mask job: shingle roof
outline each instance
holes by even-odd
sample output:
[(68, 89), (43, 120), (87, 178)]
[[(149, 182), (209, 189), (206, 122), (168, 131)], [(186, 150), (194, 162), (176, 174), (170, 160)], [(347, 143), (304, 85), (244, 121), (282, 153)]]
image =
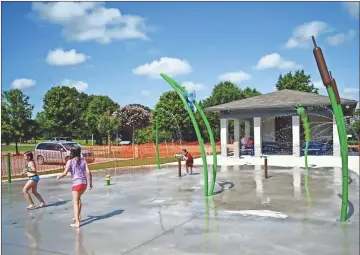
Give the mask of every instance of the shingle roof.
[[(292, 90), (285, 89), (278, 91), (274, 92), (257, 96), (235, 101), (228, 103), (210, 107), (206, 108), (207, 111), (215, 111), (238, 110), (263, 109), (272, 109), (293, 108), (296, 104), (300, 104), (303, 106), (331, 106), (330, 101), (328, 96), (320, 95), (315, 93), (303, 92)], [(353, 100), (345, 99), (341, 99), (341, 105), (348, 105), (351, 107), (356, 107), (357, 101)]]

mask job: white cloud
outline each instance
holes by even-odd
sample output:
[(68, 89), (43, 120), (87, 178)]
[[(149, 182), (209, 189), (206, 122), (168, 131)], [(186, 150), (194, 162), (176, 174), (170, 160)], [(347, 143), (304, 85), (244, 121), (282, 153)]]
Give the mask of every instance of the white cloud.
[(325, 89), (325, 86), (324, 86), (322, 81), (320, 80), (321, 81), (317, 81), (313, 82), (314, 87), (320, 89)]
[(199, 91), (203, 90), (206, 86), (202, 84), (190, 82), (191, 81), (186, 81), (181, 84), (181, 85), (186, 88), (187, 91), (191, 91), (196, 90), (194, 91)]
[(189, 63), (185, 60), (181, 60), (176, 58), (163, 57), (159, 60), (156, 60), (150, 63), (148, 63), (141, 65), (137, 67), (132, 70), (133, 74), (147, 76), (153, 78), (161, 78), (160, 73), (164, 73), (170, 76), (174, 76), (183, 74), (187, 74), (191, 72), (192, 68)]
[(261, 58), (258, 63), (255, 69), (260, 70), (275, 68), (284, 69), (297, 69), (301, 68), (301, 65), (299, 65), (292, 61), (288, 61), (284, 59), (277, 53), (271, 53), (273, 54), (266, 55)]
[(87, 83), (83, 81), (74, 81), (67, 79), (66, 79), (61, 82), (62, 87), (63, 86), (73, 87), (75, 88), (80, 92), (81, 92), (85, 91), (88, 87), (88, 83)]
[(305, 23), (296, 27), (293, 31), (292, 36), (287, 42), (285, 45), (286, 48), (307, 47), (312, 46), (311, 42), (312, 42), (311, 36), (315, 36), (315, 38), (324, 33), (332, 31), (331, 30), (326, 22), (319, 21), (313, 21), (311, 22)]
[(359, 92), (359, 88), (345, 88), (344, 91), (345, 94), (350, 94)]
[(52, 50), (49, 51), (46, 60), (49, 65), (60, 66), (69, 66), (78, 65), (84, 63), (88, 57), (85, 54), (81, 53), (77, 53), (75, 49), (72, 49), (68, 51), (64, 51), (63, 49), (59, 48), (52, 51)]
[(150, 94), (150, 91), (144, 90), (142, 92), (141, 90), (141, 95), (146, 96), (150, 96), (151, 92)]
[(359, 19), (359, 17), (360, 3), (358, 2), (343, 2), (344, 6), (351, 16), (352, 17), (356, 19)]
[(12, 88), (15, 89), (21, 89), (19, 90), (23, 89), (30, 88), (34, 86), (35, 86), (36, 82), (36, 81), (31, 79), (19, 78), (21, 79), (17, 79), (13, 80), (12, 84)]
[(343, 97), (348, 99), (359, 100), (359, 88), (344, 88), (343, 93)]
[(49, 3), (35, 2), (32, 5), (32, 10), (42, 19), (54, 24), (59, 25), (63, 28), (63, 34), (67, 39), (77, 41), (94, 41), (102, 43), (109, 43), (114, 40), (139, 39), (148, 39), (146, 32), (145, 20), (143, 17), (134, 15), (125, 15), (121, 14), (120, 10), (115, 8), (106, 8), (104, 3), (100, 2), (53, 2)]
[(240, 83), (244, 81), (250, 80), (252, 76), (249, 74), (245, 72), (241, 71), (237, 72), (230, 72), (219, 75), (218, 80), (223, 81), (229, 81), (235, 83)]
[(335, 46), (339, 45), (345, 42), (350, 41), (355, 38), (356, 32), (355, 30), (351, 29), (346, 33), (339, 33), (332, 36), (328, 36), (326, 39), (326, 40), (330, 45)]

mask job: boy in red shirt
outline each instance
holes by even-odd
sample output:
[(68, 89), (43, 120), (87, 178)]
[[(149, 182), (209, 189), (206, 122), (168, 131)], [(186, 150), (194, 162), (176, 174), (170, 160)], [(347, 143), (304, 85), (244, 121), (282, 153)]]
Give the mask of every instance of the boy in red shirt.
[(190, 169), (190, 175), (192, 175), (193, 162), (193, 158), (191, 154), (185, 149), (183, 149), (182, 152), (184, 159), (185, 157), (186, 163), (186, 171), (188, 175), (189, 173), (189, 167)]

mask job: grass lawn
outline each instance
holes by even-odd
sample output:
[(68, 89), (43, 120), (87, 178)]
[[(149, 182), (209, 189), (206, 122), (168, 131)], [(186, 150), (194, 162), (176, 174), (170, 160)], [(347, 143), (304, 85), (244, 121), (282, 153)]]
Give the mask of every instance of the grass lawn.
[[(19, 152), (22, 153), (20, 152), (25, 152), (29, 150), (34, 150), (35, 146), (36, 145), (30, 144), (28, 145), (24, 145), (18, 146)], [(16, 152), (15, 148), (16, 147), (12, 145), (6, 146), (8, 145), (3, 145), (1, 147), (1, 151), (3, 152), (7, 152), (14, 153)]]
[[(93, 164), (89, 165), (89, 169), (93, 171), (109, 168), (128, 167), (136, 166), (149, 165), (156, 165), (156, 159), (154, 158), (145, 158), (147, 159), (137, 158), (139, 159), (120, 160), (116, 161)], [(40, 172), (37, 174), (42, 175), (60, 173), (63, 171), (63, 167), (58, 169)], [(161, 164), (175, 162), (178, 160), (175, 158), (161, 158), (160, 160)], [(26, 176), (13, 176), (12, 179), (23, 178)], [(8, 178), (6, 177), (2, 177), (2, 180), (6, 180)]]

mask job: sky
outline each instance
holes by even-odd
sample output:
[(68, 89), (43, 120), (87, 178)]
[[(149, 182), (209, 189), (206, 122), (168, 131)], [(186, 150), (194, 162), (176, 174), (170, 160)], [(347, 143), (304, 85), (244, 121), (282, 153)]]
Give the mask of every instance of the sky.
[(172, 89), (159, 75), (162, 71), (189, 89), (196, 91), (196, 99), (201, 100), (209, 96), (214, 86), (223, 80), (230, 80), (241, 88), (250, 87), (265, 93), (273, 92), (279, 75), (302, 68), (309, 74), (314, 85), (319, 88), (321, 94), (326, 94), (313, 56), (311, 36), (315, 36), (318, 44), (322, 49), (329, 68), (337, 82), (341, 97), (359, 100), (359, 2), (167, 2), (2, 2), (2, 91), (17, 87), (30, 97), (30, 103), (35, 105), (34, 114), (42, 110), (42, 100), (46, 92), (52, 87), (61, 85), (73, 87), (88, 94), (107, 95), (122, 106), (132, 103), (139, 103), (153, 108), (163, 93)]

